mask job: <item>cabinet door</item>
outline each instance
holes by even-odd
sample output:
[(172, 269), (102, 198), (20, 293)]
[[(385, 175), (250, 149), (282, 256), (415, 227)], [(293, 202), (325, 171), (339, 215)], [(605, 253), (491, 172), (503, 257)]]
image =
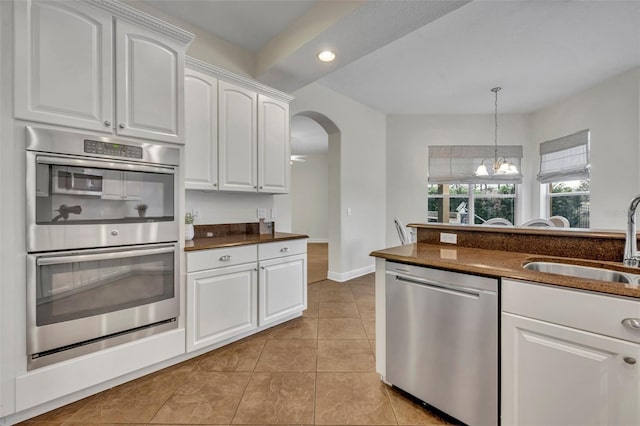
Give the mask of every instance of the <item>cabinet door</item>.
[(257, 121), (256, 117), (257, 109), (257, 93), (220, 80), (218, 85), (219, 141), (219, 184), (221, 190), (234, 191), (248, 191), (253, 192), (257, 191), (257, 140), (256, 133)]
[(187, 189), (215, 190), (218, 186), (218, 115), (217, 111), (218, 105), (218, 83), (216, 78), (192, 70), (186, 69), (185, 75), (185, 185)]
[(257, 327), (257, 263), (251, 263), (237, 266), (214, 269), (187, 274), (187, 351), (191, 351), (211, 345), (251, 330)]
[(306, 255), (289, 256), (260, 262), (259, 293), (259, 327), (275, 323), (287, 316), (303, 311), (307, 306), (307, 285), (306, 280), (307, 270)]
[(15, 26), (15, 117), (23, 119), (103, 132), (112, 132), (113, 94), (112, 29), (111, 16), (74, 2), (31, 1), (14, 2)]
[(121, 135), (165, 141), (182, 143), (184, 138), (184, 52), (182, 46), (155, 33), (122, 21), (116, 21), (116, 85), (117, 125), (116, 132)]
[(515, 315), (502, 313), (502, 425), (640, 425), (640, 366), (634, 361), (640, 361), (640, 344), (628, 342)]
[(258, 99), (258, 191), (269, 193), (287, 193), (289, 189), (290, 165), (290, 148), (289, 105), (259, 94)]

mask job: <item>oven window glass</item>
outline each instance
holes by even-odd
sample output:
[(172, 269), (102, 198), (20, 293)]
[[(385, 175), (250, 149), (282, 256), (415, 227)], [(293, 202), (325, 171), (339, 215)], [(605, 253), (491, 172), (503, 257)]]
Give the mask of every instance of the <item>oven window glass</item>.
[(38, 266), (36, 285), (36, 324), (40, 326), (94, 316), (149, 304), (174, 297), (174, 251), (167, 253), (144, 255), (122, 258), (44, 265)]
[(87, 169), (46, 164), (38, 164), (36, 168), (36, 224), (104, 224), (174, 221), (175, 196), (174, 189), (174, 174), (169, 174), (122, 170), (100, 169)]

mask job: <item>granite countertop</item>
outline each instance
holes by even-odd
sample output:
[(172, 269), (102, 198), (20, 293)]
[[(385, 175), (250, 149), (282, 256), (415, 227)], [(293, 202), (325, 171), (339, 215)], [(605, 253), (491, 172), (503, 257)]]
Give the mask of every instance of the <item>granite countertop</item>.
[(298, 239), (308, 238), (307, 235), (276, 232), (273, 234), (257, 234), (253, 233), (241, 234), (237, 234), (218, 236), (199, 238), (195, 238), (190, 241), (186, 241), (184, 251), (192, 251), (228, 247), (256, 244)]
[(532, 261), (552, 259), (556, 262), (598, 267), (604, 267), (634, 274), (640, 273), (639, 269), (627, 268), (616, 262), (596, 261), (573, 258), (567, 258), (515, 252), (423, 243), (415, 243), (372, 252), (371, 256), (399, 262), (491, 277), (502, 277), (572, 288), (640, 299), (640, 286), (636, 284), (615, 283), (546, 273), (524, 269), (523, 265)]

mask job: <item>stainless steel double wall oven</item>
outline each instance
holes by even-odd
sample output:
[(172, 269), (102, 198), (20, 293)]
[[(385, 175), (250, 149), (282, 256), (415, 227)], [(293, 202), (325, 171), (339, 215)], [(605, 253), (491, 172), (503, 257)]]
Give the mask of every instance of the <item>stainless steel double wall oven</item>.
[(111, 138), (26, 126), (27, 186), (27, 338), (28, 368), (32, 369), (177, 327), (179, 311), (179, 232), (177, 188), (180, 153), (178, 149), (152, 143), (121, 141)]

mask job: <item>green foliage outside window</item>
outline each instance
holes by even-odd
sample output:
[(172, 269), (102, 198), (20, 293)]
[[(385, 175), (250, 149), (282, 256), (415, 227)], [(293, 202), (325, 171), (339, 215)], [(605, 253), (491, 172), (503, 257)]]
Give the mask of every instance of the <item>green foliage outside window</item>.
[[(589, 228), (589, 207), (590, 197), (588, 193), (590, 188), (588, 179), (575, 182), (562, 182), (550, 184), (550, 216), (565, 216), (569, 221), (571, 227), (584, 228)], [(583, 194), (555, 196), (551, 194), (566, 194), (576, 192), (587, 192), (587, 194)]]

